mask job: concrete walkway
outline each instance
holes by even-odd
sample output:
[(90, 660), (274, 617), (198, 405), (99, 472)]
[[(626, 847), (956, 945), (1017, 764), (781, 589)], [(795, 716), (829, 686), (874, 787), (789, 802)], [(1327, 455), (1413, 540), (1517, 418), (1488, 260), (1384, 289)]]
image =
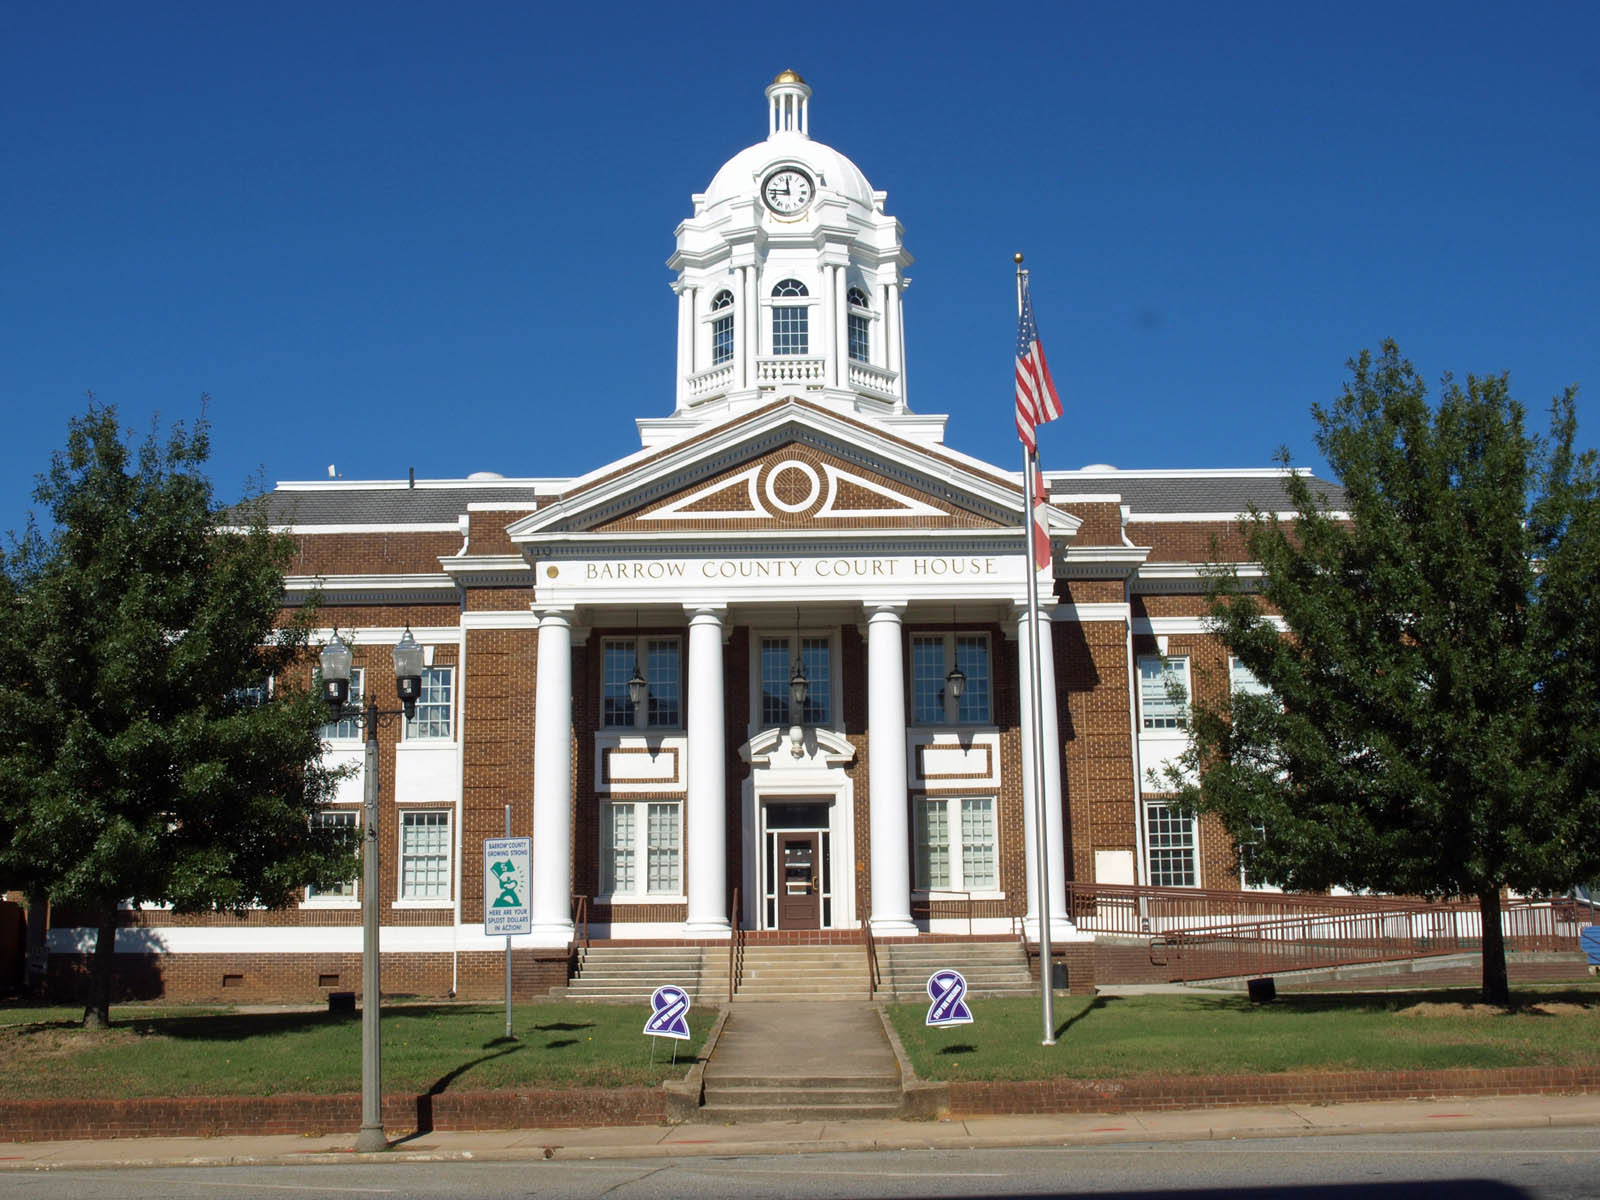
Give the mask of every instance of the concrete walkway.
[(122, 1139), (0, 1144), (0, 1171), (193, 1165), (337, 1163), (383, 1159), (397, 1161), (508, 1161), (555, 1158), (575, 1160), (818, 1153), (881, 1149), (1091, 1145), (1365, 1133), (1600, 1126), (1600, 1096), (1580, 1095), (1342, 1104), (1318, 1107), (1281, 1106), (1147, 1113), (983, 1117), (924, 1122), (891, 1121), (781, 1122), (719, 1126), (701, 1125), (431, 1133), (400, 1143), (381, 1155), (355, 1154), (355, 1133), (324, 1137), (290, 1136)]
[(801, 1003), (767, 1002), (735, 1003), (729, 1007), (727, 1019), (704, 1071), (708, 1085), (723, 1077), (766, 1077), (779, 1084), (786, 1077), (826, 1076), (837, 1078), (870, 1078), (899, 1075), (899, 1065), (885, 1035), (876, 1005), (863, 1001), (859, 1003)]

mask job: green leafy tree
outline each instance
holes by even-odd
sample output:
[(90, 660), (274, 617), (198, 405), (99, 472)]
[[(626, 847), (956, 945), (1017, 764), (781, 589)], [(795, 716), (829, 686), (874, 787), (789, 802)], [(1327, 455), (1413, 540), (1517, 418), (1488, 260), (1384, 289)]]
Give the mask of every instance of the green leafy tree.
[(118, 908), (129, 901), (168, 904), (179, 913), (282, 906), (307, 882), (330, 885), (350, 874), (353, 835), (313, 821), (337, 777), (320, 764), (325, 709), (307, 685), (305, 618), (279, 623), (290, 541), (267, 530), (260, 508), (223, 509), (204, 473), (210, 435), (205, 417), (130, 447), (113, 410), (90, 399), (88, 412), (70, 422), (67, 443), (38, 482), (34, 496), (50, 515), (48, 529), (31, 522), (4, 558), (0, 598), (0, 875), (97, 927), (84, 1022), (99, 1027), (108, 1022)]
[(1375, 358), (1363, 351), (1337, 403), (1315, 407), (1316, 443), (1345, 490), (1344, 517), (1330, 512), (1298, 473), (1288, 483), (1294, 519), (1253, 513), (1245, 528), (1248, 557), (1263, 568), (1258, 590), (1245, 589), (1232, 569), (1219, 569), (1211, 583), (1210, 614), (1221, 640), (1268, 690), (1194, 710), (1188, 751), (1166, 777), (1185, 805), (1219, 814), (1255, 878), (1291, 889), (1349, 888), (1478, 899), (1483, 921), (1483, 998), (1488, 1003), (1509, 1003), (1501, 917), (1501, 888), (1533, 895), (1563, 890), (1600, 870), (1600, 607), (1592, 597), (1600, 572), (1600, 485), (1595, 454), (1575, 452), (1575, 391), (1554, 400), (1549, 437), (1529, 435), (1505, 376), (1443, 381), (1437, 404), (1392, 341)]

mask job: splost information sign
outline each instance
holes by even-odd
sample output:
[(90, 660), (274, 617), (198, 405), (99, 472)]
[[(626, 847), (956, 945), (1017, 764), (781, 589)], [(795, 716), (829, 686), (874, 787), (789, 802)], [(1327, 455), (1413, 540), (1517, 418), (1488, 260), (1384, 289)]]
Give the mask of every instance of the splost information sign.
[(486, 936), (507, 936), (531, 933), (531, 837), (487, 838), (484, 843), (484, 930)]

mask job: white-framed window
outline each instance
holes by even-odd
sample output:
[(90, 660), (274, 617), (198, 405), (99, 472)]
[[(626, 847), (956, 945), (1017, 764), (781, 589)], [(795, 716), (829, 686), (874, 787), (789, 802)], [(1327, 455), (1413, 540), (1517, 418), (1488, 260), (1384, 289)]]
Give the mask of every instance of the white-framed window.
[(1170, 732), (1187, 728), (1187, 698), (1189, 694), (1188, 659), (1184, 657), (1145, 656), (1138, 659), (1141, 725), (1145, 732)]
[(407, 740), (425, 739), (448, 740), (453, 736), (453, 667), (440, 667), (425, 667), (422, 674), (419, 696), (414, 716), (406, 722), (405, 735)]
[[(323, 724), (320, 734), (325, 741), (360, 741), (364, 735), (361, 716), (351, 715)], [(364, 702), (364, 668), (352, 667), (347, 704), (351, 708), (359, 708)]]
[(1162, 801), (1149, 801), (1145, 807), (1150, 886), (1163, 887), (1195, 887), (1198, 882), (1196, 824), (1194, 815), (1171, 803)]
[(807, 681), (807, 698), (798, 719), (804, 725), (827, 727), (832, 725), (831, 706), (832, 685), (831, 640), (827, 637), (792, 635), (763, 636), (760, 643), (761, 721), (763, 726), (789, 725), (793, 719), (790, 710), (790, 682), (797, 653)]
[[(305, 890), (306, 901), (355, 901), (358, 896), (359, 856), (353, 856), (351, 866), (351, 875), (344, 881), (322, 889), (309, 884)], [(356, 829), (359, 821), (359, 810), (352, 808), (319, 809), (313, 816), (313, 825), (321, 827)]]
[(1241, 692), (1253, 695), (1266, 695), (1270, 690), (1243, 663), (1237, 656), (1229, 656), (1229, 667), (1230, 694)]
[(448, 901), (451, 897), (451, 812), (446, 809), (407, 809), (400, 812), (399, 898), (403, 901)]
[[(914, 634), (911, 638), (911, 664), (912, 720), (920, 724), (987, 724), (992, 720), (990, 646), (987, 634)], [(962, 695), (956, 698), (948, 685), (948, 674), (956, 666), (965, 677)]]
[(914, 885), (917, 890), (997, 891), (998, 887), (997, 836), (994, 796), (974, 797), (919, 797), (914, 800), (915, 875)]
[(732, 361), (734, 350), (734, 321), (732, 309), (733, 297), (731, 291), (724, 289), (717, 292), (711, 302), (710, 311), (714, 314), (711, 325), (711, 359), (713, 366)]
[[(771, 309), (772, 332), (772, 355), (806, 355), (809, 351), (808, 321), (809, 309), (804, 300), (810, 294), (804, 284), (794, 278), (786, 278), (776, 284), (770, 293), (775, 302)], [(801, 303), (781, 303), (799, 299)]]
[(613, 895), (677, 896), (683, 894), (681, 869), (682, 855), (682, 804), (675, 800), (652, 799), (606, 802), (601, 805), (601, 892)]
[(847, 291), (848, 313), (847, 319), (848, 337), (848, 355), (851, 360), (863, 363), (870, 362), (870, 308), (866, 292), (862, 288), (853, 286)]
[(230, 703), (241, 708), (257, 708), (265, 704), (273, 694), (273, 679), (271, 675), (265, 675), (250, 684), (232, 690), (227, 694)]
[[(678, 638), (641, 637), (624, 639), (606, 639), (602, 651), (602, 725), (607, 728), (682, 728), (681, 689), (681, 644)], [(636, 712), (627, 685), (637, 667), (647, 680), (646, 703)]]

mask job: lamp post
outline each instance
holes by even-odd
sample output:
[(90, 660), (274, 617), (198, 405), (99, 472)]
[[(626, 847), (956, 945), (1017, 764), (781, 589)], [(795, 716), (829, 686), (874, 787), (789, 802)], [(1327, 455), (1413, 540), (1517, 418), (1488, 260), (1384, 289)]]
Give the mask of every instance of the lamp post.
[(804, 707), (808, 696), (809, 682), (805, 674), (797, 648), (789, 684), (791, 728), (790, 732), (791, 754), (798, 759), (804, 752), (804, 736), (803, 727)]
[(379, 710), (375, 696), (369, 688), (365, 707), (348, 704), (353, 653), (337, 632), (320, 654), (322, 689), (333, 718), (362, 717), (364, 726), (364, 828), (362, 852), (363, 975), (362, 1028), (362, 1123), (355, 1148), (363, 1153), (387, 1149), (381, 1114), (380, 973), (379, 968), (379, 767), (377, 731), (380, 721), (414, 714), (421, 687), (423, 655), (408, 626), (393, 652), (397, 696), (402, 704), (402, 710)]

